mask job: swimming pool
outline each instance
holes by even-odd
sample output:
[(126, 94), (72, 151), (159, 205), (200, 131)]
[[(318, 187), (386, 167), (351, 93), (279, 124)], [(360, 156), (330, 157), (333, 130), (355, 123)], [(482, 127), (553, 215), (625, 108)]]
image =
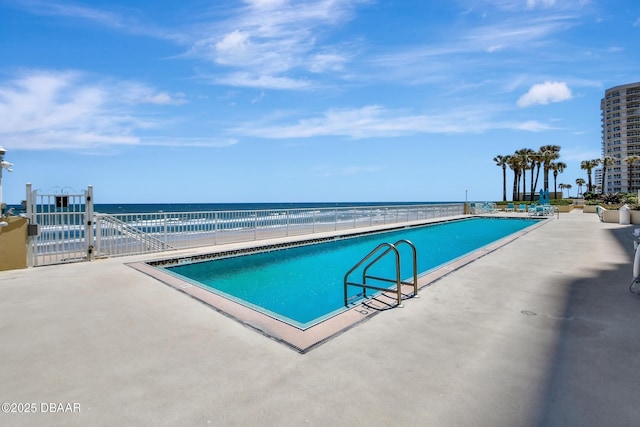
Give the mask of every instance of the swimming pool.
[[(402, 239), (410, 240), (416, 246), (419, 275), (426, 273), (500, 239), (527, 228), (540, 221), (521, 218), (479, 218), (475, 217), (389, 231), (372, 233), (352, 238), (344, 238), (245, 255), (237, 254), (200, 262), (180, 263), (163, 267), (165, 271), (189, 283), (217, 294), (304, 330), (346, 310), (344, 303), (343, 282), (345, 273), (380, 243), (387, 242), (392, 243)], [(394, 267), (391, 257), (375, 266), (377, 275), (388, 275)], [(411, 257), (404, 256), (401, 267), (402, 279), (411, 277)], [(356, 297), (359, 291), (353, 287), (349, 292), (349, 297)]]

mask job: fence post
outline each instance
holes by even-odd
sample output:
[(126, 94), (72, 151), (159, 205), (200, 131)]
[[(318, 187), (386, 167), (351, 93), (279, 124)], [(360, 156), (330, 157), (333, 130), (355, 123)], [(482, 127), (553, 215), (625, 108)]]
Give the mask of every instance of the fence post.
[[(35, 216), (33, 210), (33, 199), (32, 184), (27, 182), (26, 187), (26, 214), (28, 221), (29, 226), (33, 226), (37, 227), (37, 224), (35, 222)], [(27, 267), (34, 267), (34, 243), (38, 236), (31, 235), (34, 233), (28, 233), (27, 244)]]
[(84, 228), (86, 256), (89, 261), (93, 260), (95, 255), (94, 252), (95, 251), (94, 244), (94, 220), (93, 197), (93, 188), (90, 184), (85, 194), (85, 226)]

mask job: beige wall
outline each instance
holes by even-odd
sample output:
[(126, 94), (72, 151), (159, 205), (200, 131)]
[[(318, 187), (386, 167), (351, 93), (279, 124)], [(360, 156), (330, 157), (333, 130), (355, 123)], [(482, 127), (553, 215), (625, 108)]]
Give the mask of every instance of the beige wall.
[[(601, 220), (606, 223), (619, 223), (619, 210), (609, 210), (601, 208), (602, 214)], [(630, 220), (631, 224), (640, 224), (640, 211), (630, 210)]]
[(9, 224), (4, 227), (0, 227), (0, 271), (23, 268), (27, 268), (27, 248), (26, 244), (28, 219), (19, 217), (10, 217), (4, 220)]

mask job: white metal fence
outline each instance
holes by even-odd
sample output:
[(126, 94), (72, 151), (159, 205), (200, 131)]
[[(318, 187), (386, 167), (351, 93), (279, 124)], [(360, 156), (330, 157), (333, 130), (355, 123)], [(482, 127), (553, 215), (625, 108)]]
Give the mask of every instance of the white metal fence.
[(27, 262), (29, 266), (35, 266), (87, 260), (91, 255), (91, 249), (93, 245), (94, 235), (92, 220), (93, 215), (92, 186), (80, 194), (68, 194), (61, 190), (56, 194), (41, 194), (36, 190), (32, 190), (31, 184), (27, 184), (26, 215), (29, 221), (29, 238), (27, 244)]
[(57, 194), (41, 194), (27, 183), (26, 215), (29, 220), (28, 261), (29, 267), (67, 262), (90, 260), (96, 257), (120, 256), (258, 240), (352, 229), (385, 224), (396, 224), (464, 214), (464, 204), (395, 205), (387, 206), (326, 208), (216, 211), (198, 212), (113, 214), (94, 213), (92, 186), (80, 194), (70, 195), (61, 191)]
[(464, 204), (433, 204), (428, 205), (359, 207), (304, 209), (196, 212), (174, 213), (102, 214), (95, 214), (95, 255), (105, 257), (148, 253), (174, 249), (179, 249), (267, 239), (323, 232), (343, 230), (386, 224), (395, 224), (464, 214)]

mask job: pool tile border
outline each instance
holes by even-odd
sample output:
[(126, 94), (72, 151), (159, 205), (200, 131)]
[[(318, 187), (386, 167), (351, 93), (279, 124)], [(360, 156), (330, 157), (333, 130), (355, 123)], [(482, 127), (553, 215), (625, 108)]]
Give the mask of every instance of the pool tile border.
[[(216, 311), (238, 322), (259, 332), (269, 338), (284, 344), (303, 354), (378, 314), (388, 309), (388, 305), (377, 298), (370, 299), (322, 321), (304, 330), (272, 317), (220, 295), (183, 280), (155, 266), (174, 263), (179, 258), (167, 257), (166, 259), (129, 263), (127, 265), (205, 304)], [(545, 219), (523, 230), (501, 239), (434, 269), (421, 274), (418, 279), (418, 289), (422, 290), (445, 276), (478, 259), (489, 254), (541, 226), (551, 219)], [(414, 288), (407, 286), (405, 295), (410, 295)], [(405, 307), (414, 298), (407, 298), (404, 303)], [(299, 240), (300, 244), (315, 239)], [(193, 259), (199, 256), (184, 256)], [(418, 296), (425, 297), (419, 291)]]

